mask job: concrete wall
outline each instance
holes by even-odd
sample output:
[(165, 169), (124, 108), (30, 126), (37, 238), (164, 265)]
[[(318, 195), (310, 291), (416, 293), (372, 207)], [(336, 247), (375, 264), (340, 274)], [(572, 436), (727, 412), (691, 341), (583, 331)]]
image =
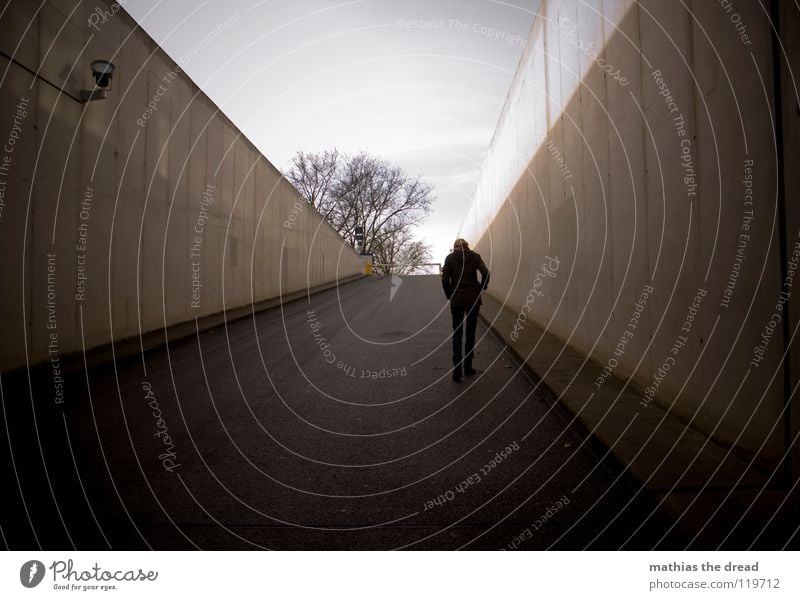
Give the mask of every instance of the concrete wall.
[[(53, 0), (42, 5), (32, 1), (10, 2), (2, 16), (1, 53), (0, 146), (0, 251), (4, 265), (0, 274), (0, 367), (5, 369), (41, 361), (124, 338), (360, 273), (363, 269), (360, 257), (315, 213), (304, 206), (297, 192), (158, 46), (122, 10), (107, 2), (79, 3)], [(82, 104), (76, 98), (93, 84), (89, 63), (94, 59), (110, 59), (118, 68), (107, 99)], [(236, 35), (237, 14), (211, 34), (198, 32), (198, 51), (209, 51), (215, 35)]]
[[(779, 325), (763, 349), (756, 351), (778, 305), (784, 279), (779, 252), (782, 233), (790, 254), (800, 239), (796, 195), (786, 197), (787, 223), (780, 223), (774, 127), (773, 65), (768, 3), (687, 1), (690, 12), (673, 2), (543, 0), (482, 170), (476, 196), (461, 232), (491, 264), (491, 293), (518, 312), (528, 303), (531, 318), (642, 392), (645, 401), (659, 402), (710, 434), (775, 466), (786, 448), (785, 428), (797, 435), (797, 417), (788, 427), (782, 356), (787, 342)], [(796, 159), (798, 155), (796, 90), (789, 80), (783, 112), (795, 125), (786, 140), (789, 177), (797, 190)], [(798, 63), (797, 10), (783, 2), (786, 46), (795, 72)], [(785, 304), (779, 318), (797, 330), (797, 288), (788, 311)], [(797, 385), (796, 369), (787, 379)], [(556, 272), (547, 257), (559, 260)]]

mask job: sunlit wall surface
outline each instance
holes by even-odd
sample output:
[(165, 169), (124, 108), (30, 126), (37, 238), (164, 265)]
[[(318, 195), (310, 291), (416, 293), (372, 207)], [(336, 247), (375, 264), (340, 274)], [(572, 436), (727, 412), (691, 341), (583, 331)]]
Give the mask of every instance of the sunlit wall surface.
[[(527, 305), (531, 319), (641, 392), (644, 402), (659, 402), (707, 433), (775, 465), (798, 432), (797, 401), (789, 393), (797, 384), (798, 289), (791, 284), (800, 250), (800, 223), (797, 204), (798, 170), (791, 162), (798, 154), (797, 106), (798, 13), (784, 2), (776, 22), (782, 43), (773, 44), (769, 2), (644, 2), (543, 0), (483, 168), (472, 208), (462, 226), (462, 235), (476, 244), (493, 271), (490, 292), (516, 313)], [(785, 187), (779, 187), (778, 164), (786, 163)], [(794, 369), (784, 371), (786, 351), (792, 350)], [(783, 110), (776, 116), (776, 92), (779, 87)]]
[[(308, 210), (296, 192), (199, 89), (115, 3), (55, 3), (13, 2), (4, 7), (1, 48), (0, 151), (0, 253), (2, 257), (0, 312), (0, 367), (9, 368), (40, 362), (143, 333), (358, 274), (363, 269), (360, 257), (313, 211)], [(106, 99), (81, 103), (80, 91), (92, 89), (91, 60), (110, 60), (117, 67)], [(219, 33), (232, 24), (219, 23)]]

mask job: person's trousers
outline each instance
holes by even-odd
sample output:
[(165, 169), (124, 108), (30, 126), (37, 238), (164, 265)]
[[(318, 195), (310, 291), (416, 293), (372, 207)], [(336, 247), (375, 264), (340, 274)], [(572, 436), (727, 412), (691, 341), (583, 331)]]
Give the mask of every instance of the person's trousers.
[[(476, 303), (469, 306), (463, 307), (451, 306), (451, 310), (453, 331), (452, 339), (453, 347), (453, 362), (454, 366), (460, 365), (463, 357), (464, 363), (471, 368), (474, 349), (476, 328), (479, 312), (480, 305)], [(462, 355), (462, 342), (465, 320), (466, 322), (466, 333)]]

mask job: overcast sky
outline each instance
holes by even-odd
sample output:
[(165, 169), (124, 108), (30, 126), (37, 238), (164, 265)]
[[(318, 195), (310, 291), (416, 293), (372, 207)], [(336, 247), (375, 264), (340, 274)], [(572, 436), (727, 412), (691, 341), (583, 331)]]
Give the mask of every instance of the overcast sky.
[[(443, 261), (471, 202), (477, 176), (531, 26), (538, 0), (359, 0), (342, 2), (331, 0), (127, 0), (125, 8), (177, 63), (194, 49), (184, 70), (279, 170), (285, 170), (296, 150), (321, 150), (335, 147), (348, 154), (364, 150), (396, 164), (436, 186), (434, 209), (417, 234), (433, 247), (434, 261)], [(207, 34), (217, 28), (218, 33), (209, 43)]]

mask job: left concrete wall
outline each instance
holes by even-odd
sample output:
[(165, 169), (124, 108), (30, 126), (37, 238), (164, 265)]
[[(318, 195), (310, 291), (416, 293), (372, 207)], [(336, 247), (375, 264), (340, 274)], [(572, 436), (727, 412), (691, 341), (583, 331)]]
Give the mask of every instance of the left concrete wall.
[[(36, 363), (183, 322), (354, 276), (363, 271), (362, 260), (301, 196), (117, 3), (104, 2), (78, 3), (54, 0), (44, 3), (17, 0), (7, 6), (0, 22), (0, 243), (3, 266), (0, 272), (0, 368), (5, 370)], [(79, 103), (80, 90), (92, 87), (91, 60), (108, 59), (116, 65), (112, 89), (105, 100)], [(210, 32), (198, 32), (197, 49), (206, 51), (216, 35), (234, 35), (241, 15), (233, 14)], [(178, 58), (185, 65), (193, 55)]]

